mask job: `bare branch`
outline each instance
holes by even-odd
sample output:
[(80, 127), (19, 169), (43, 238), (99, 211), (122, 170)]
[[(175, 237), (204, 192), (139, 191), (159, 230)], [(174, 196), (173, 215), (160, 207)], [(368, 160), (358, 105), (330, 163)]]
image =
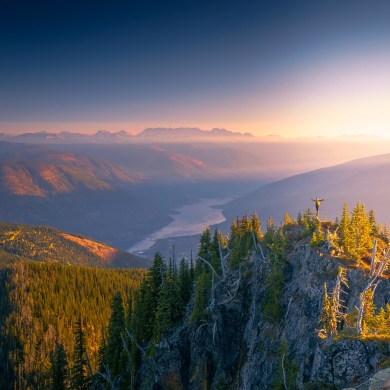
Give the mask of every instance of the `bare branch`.
[(284, 385), (285, 390), (288, 390), (286, 382), (286, 375), (284, 366), (284, 362), (285, 354), (283, 354), (282, 361), (282, 369), (283, 373)]
[(218, 275), (213, 266), (206, 260), (199, 256), (198, 257), (198, 258), (207, 264), (211, 268), (214, 273), (217, 278), (218, 276)]
[(134, 342), (141, 352), (143, 356), (144, 355), (146, 354), (145, 349), (140, 346), (135, 340), (134, 336), (129, 332), (127, 328), (125, 330), (128, 336), (132, 341), (133, 342)]
[(223, 278), (227, 277), (226, 276), (224, 260), (225, 258), (223, 256), (221, 247), (220, 238), (220, 232), (218, 229), (217, 233), (218, 239), (219, 250), (221, 266), (223, 274)]
[(286, 313), (285, 318), (286, 319), (288, 315), (291, 303), (292, 303), (293, 299), (291, 296), (290, 298), (287, 309)]

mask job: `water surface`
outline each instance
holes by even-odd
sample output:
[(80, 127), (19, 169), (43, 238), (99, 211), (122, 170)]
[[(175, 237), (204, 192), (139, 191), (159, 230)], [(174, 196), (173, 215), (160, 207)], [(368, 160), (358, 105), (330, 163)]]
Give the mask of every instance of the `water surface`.
[(223, 205), (234, 198), (224, 198), (222, 199), (204, 199), (197, 203), (179, 208), (176, 210), (181, 214), (177, 214), (170, 216), (175, 219), (170, 224), (155, 232), (133, 246), (127, 251), (132, 252), (141, 252), (151, 247), (157, 239), (198, 234), (202, 233), (206, 226), (218, 224), (225, 221), (225, 218), (222, 214), (221, 209), (212, 207), (212, 206)]

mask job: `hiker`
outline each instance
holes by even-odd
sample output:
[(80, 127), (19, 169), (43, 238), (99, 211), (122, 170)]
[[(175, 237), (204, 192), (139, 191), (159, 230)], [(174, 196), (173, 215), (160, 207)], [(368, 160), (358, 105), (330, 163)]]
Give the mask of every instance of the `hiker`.
[(324, 201), (324, 199), (318, 199), (317, 197), (314, 199), (310, 198), (311, 200), (315, 202), (316, 212), (316, 217), (318, 217), (319, 212), (319, 208), (322, 201)]

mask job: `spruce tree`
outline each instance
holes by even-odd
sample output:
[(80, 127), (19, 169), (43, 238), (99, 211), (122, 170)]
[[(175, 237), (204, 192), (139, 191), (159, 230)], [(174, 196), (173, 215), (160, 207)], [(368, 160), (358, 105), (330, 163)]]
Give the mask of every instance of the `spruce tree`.
[[(207, 226), (200, 238), (199, 243), (199, 247), (198, 256), (210, 262), (211, 261), (212, 249), (212, 244), (210, 230)], [(195, 267), (195, 278), (196, 278), (204, 271), (209, 272), (209, 266), (202, 261), (198, 259), (197, 259)]]
[(107, 347), (106, 345), (105, 361), (110, 369), (111, 374), (114, 378), (119, 374), (122, 367), (120, 367), (121, 358), (123, 350), (123, 344), (122, 335), (125, 331), (125, 320), (123, 303), (121, 294), (118, 290), (114, 296), (112, 301), (111, 310), (111, 314), (108, 326)]
[(88, 376), (87, 370), (86, 349), (86, 342), (85, 335), (83, 330), (81, 317), (80, 316), (75, 325), (76, 326), (75, 333), (74, 361), (72, 380), (72, 389), (77, 390), (88, 390), (90, 387), (90, 380)]
[(290, 216), (289, 216), (288, 212), (285, 212), (284, 219), (284, 225), (288, 225), (291, 224), (292, 221)]
[(377, 225), (375, 212), (373, 208), (371, 207), (368, 214), (368, 218), (371, 229), (371, 233), (374, 234), (378, 234), (378, 229)]
[(162, 257), (159, 253), (156, 252), (153, 263), (149, 270), (146, 278), (141, 285), (140, 290), (140, 327), (139, 331), (143, 342), (149, 342), (153, 335), (154, 331), (156, 311), (158, 304), (159, 292), (165, 282), (166, 265)]
[(272, 390), (283, 390), (287, 389), (292, 390), (298, 390), (298, 385), (297, 381), (299, 372), (299, 369), (294, 359), (291, 361), (288, 356), (288, 347), (287, 342), (285, 336), (283, 336), (279, 349), (278, 354), (278, 368), (274, 383)]
[(359, 201), (356, 206), (353, 210), (350, 224), (351, 228), (351, 232), (354, 238), (354, 242), (349, 251), (352, 256), (356, 259), (360, 259), (366, 252), (372, 248), (372, 240), (371, 235), (372, 231), (368, 216), (367, 215), (364, 204)]
[(261, 229), (261, 222), (259, 221), (257, 213), (254, 213), (252, 219), (252, 228), (257, 239), (258, 240), (262, 238), (263, 236)]
[(167, 329), (177, 325), (182, 318), (184, 306), (180, 291), (180, 286), (176, 276), (172, 272), (171, 268), (170, 266), (167, 273), (166, 273), (164, 286), (160, 289), (158, 303), (156, 314), (156, 324), (154, 341), (158, 342), (163, 332)]
[(353, 244), (353, 240), (350, 223), (350, 218), (349, 214), (348, 203), (344, 201), (341, 220), (339, 225), (340, 239), (340, 243), (345, 253), (348, 253)]
[(55, 390), (64, 390), (68, 389), (68, 365), (66, 353), (64, 347), (61, 343), (56, 342), (55, 348), (52, 354), (50, 361), (50, 389)]
[(193, 325), (197, 321), (202, 320), (207, 318), (207, 314), (206, 309), (209, 301), (211, 284), (211, 277), (209, 273), (203, 272), (198, 279), (196, 283), (194, 306), (190, 319), (190, 324)]
[(322, 227), (322, 224), (320, 220), (317, 220), (315, 224), (316, 225), (316, 229), (314, 233), (313, 231), (312, 241), (311, 239), (310, 245), (313, 247), (316, 247), (322, 244), (324, 240), (324, 235)]
[(300, 225), (302, 222), (302, 215), (300, 211), (299, 210), (297, 217), (297, 223)]
[(180, 292), (181, 299), (183, 303), (183, 307), (187, 305), (191, 297), (192, 283), (190, 270), (187, 263), (184, 258), (180, 261), (179, 268), (179, 272), (178, 276)]
[(337, 314), (334, 307), (332, 307), (332, 301), (329, 296), (326, 283), (324, 285), (323, 301), (322, 308), (322, 314), (320, 318), (320, 322), (324, 328), (325, 334), (326, 336), (333, 335), (337, 334), (337, 327), (338, 321)]

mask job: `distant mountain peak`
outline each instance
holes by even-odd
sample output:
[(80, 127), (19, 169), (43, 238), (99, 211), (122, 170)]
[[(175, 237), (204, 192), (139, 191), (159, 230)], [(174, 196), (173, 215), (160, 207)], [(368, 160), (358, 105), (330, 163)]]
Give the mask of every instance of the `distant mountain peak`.
[(196, 127), (194, 128), (186, 128), (182, 127), (176, 128), (171, 128), (160, 127), (156, 128), (148, 128), (137, 134), (136, 138), (155, 138), (162, 139), (160, 138), (177, 139), (187, 138), (194, 139), (228, 138), (241, 138), (254, 137), (252, 134), (248, 133), (233, 132), (223, 128), (214, 128), (210, 130), (202, 130)]

